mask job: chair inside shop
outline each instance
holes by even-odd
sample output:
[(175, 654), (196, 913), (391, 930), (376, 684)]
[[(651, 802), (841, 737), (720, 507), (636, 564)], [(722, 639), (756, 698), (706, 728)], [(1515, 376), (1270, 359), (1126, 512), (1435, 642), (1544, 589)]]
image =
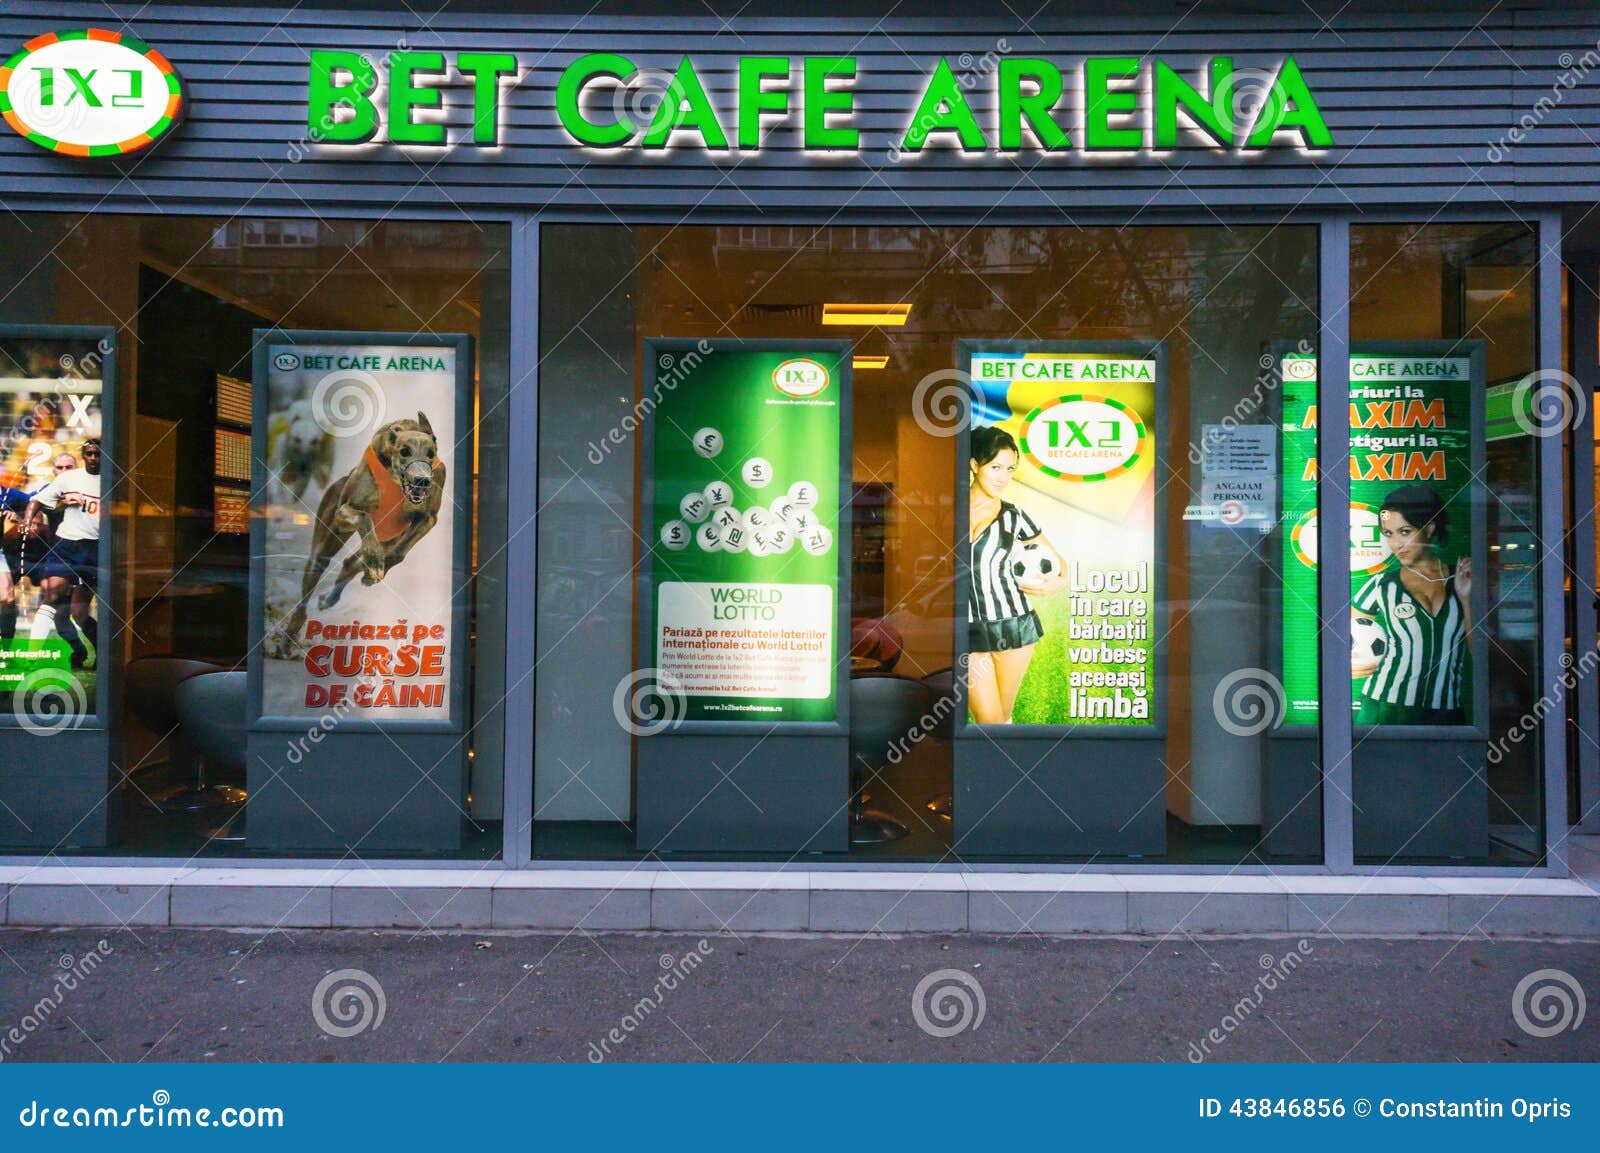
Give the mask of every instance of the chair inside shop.
[[(903, 761), (918, 735), (933, 698), (929, 688), (921, 680), (889, 674), (853, 676), (850, 683), (850, 750), (851, 768), (850, 837), (852, 845), (874, 845), (901, 840), (910, 834), (910, 826), (883, 806), (910, 811), (915, 806), (884, 772)], [(871, 787), (885, 794), (877, 800), (880, 807), (868, 808)]]

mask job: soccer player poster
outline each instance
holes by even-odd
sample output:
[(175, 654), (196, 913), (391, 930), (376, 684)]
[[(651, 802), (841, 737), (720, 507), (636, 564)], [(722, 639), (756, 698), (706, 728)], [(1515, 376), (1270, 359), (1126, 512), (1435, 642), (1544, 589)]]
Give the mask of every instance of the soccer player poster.
[(469, 354), (466, 336), (258, 332), (254, 444), (257, 514), (253, 519), (253, 673), (259, 716), (277, 718), (333, 717), (346, 721), (451, 723), (456, 714), (465, 600), (465, 494), (470, 488)]
[(1163, 346), (1071, 343), (964, 344), (962, 354), (971, 379), (973, 412), (959, 466), (965, 491), (957, 521), (965, 531), (961, 576), (965, 620), (958, 620), (957, 650), (965, 653), (969, 720), (980, 725), (1103, 727), (1159, 733), (1163, 647), (1158, 626), (1164, 577), (1157, 504), (1165, 362)]
[(0, 524), (3, 528), (4, 565), (0, 570), (0, 691), (7, 714), (23, 717), (91, 716), (97, 707), (102, 575), (102, 426), (105, 379), (114, 353), (109, 337), (43, 334), (42, 329), (0, 328)]
[(650, 341), (644, 349), (654, 366), (645, 504), (650, 511), (647, 646), (661, 692), (675, 699), (682, 720), (778, 722), (836, 720), (840, 638), (838, 634), (841, 557), (841, 461), (848, 383), (838, 346), (811, 348), (789, 344)]
[[(1351, 350), (1349, 394), (1350, 458), (1351, 673), (1355, 724), (1394, 726), (1465, 726), (1483, 723), (1482, 639), (1470, 640), (1485, 603), (1483, 562), (1473, 563), (1484, 539), (1482, 498), (1473, 498), (1483, 459), (1482, 351), (1477, 342), (1359, 343)], [(1317, 370), (1315, 357), (1288, 353), (1281, 358), (1283, 478), (1283, 669), (1287, 725), (1315, 725), (1318, 716), (1317, 455)]]

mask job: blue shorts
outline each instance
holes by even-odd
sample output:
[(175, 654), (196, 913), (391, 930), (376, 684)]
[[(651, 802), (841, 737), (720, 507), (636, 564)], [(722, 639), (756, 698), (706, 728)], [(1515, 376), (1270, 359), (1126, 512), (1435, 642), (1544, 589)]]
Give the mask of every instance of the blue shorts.
[(57, 538), (44, 558), (41, 568), (44, 577), (63, 577), (74, 583), (80, 583), (93, 588), (97, 586), (98, 572), (98, 540), (72, 540)]
[(36, 544), (27, 553), (27, 566), (25, 574), (22, 565), (23, 551), (20, 547), (15, 549), (9, 548), (4, 550), (5, 562), (14, 584), (19, 584), (25, 575), (37, 585), (43, 580), (43, 560), (41, 547)]

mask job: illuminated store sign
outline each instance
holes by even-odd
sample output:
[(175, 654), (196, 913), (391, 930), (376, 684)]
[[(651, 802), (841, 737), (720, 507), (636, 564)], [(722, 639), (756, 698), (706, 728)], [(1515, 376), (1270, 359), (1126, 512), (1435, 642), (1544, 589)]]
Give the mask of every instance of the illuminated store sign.
[(173, 66), (152, 47), (126, 34), (94, 28), (47, 33), (30, 40), (0, 68), (0, 114), (17, 133), (43, 148), (72, 157), (117, 157), (146, 149), (168, 134), (181, 117), (184, 104), (183, 86)]
[[(976, 66), (957, 68), (942, 56), (919, 85), (903, 125), (882, 142), (896, 161), (943, 149), (969, 156), (1004, 156), (1027, 152), (1112, 157), (1165, 152), (1183, 141), (1244, 153), (1285, 146), (1314, 151), (1334, 145), (1325, 119), (1293, 55), (1266, 69), (1236, 67), (1232, 57), (1212, 57), (1198, 75), (1186, 76), (1160, 58), (1090, 57), (1067, 68), (1051, 60), (989, 53)], [(815, 155), (853, 155), (870, 146), (857, 122), (857, 98), (870, 82), (853, 56), (750, 56), (737, 58), (732, 92), (708, 87), (695, 60), (685, 55), (671, 70), (642, 67), (625, 54), (589, 53), (565, 66), (550, 96), (562, 134), (574, 146), (601, 153), (633, 149), (658, 155), (681, 149), (711, 155), (753, 154), (774, 143)], [(306, 139), (311, 144), (494, 148), (503, 144), (506, 94), (523, 80), (524, 69), (513, 53), (394, 50), (381, 57), (343, 49), (312, 49), (307, 68)], [(171, 132), (185, 107), (185, 95), (176, 71), (160, 53), (125, 33), (85, 29), (48, 33), (30, 41), (0, 69), (0, 112), (15, 131), (43, 148), (74, 157), (112, 157), (142, 150)], [(471, 131), (452, 130), (444, 96), (447, 87), (470, 88)]]
[[(1269, 71), (1235, 69), (1232, 57), (1212, 57), (1200, 77), (1187, 78), (1158, 58), (1091, 57), (1072, 70), (1045, 59), (1001, 57), (983, 75), (957, 71), (942, 57), (926, 78), (901, 130), (889, 142), (896, 157), (947, 147), (965, 154), (1009, 154), (1028, 150), (1113, 156), (1170, 150), (1185, 136), (1216, 148), (1255, 151), (1286, 145), (1319, 150), (1335, 142), (1295, 59), (1290, 55)], [(741, 56), (732, 98), (710, 94), (692, 57), (683, 57), (671, 73), (642, 68), (623, 54), (594, 53), (577, 58), (561, 72), (552, 98), (564, 136), (584, 149), (658, 152), (686, 148), (713, 154), (754, 153), (772, 142), (797, 139), (804, 152), (834, 155), (856, 153), (865, 146), (855, 113), (860, 76), (856, 57)], [(313, 50), (309, 68), (307, 131), (313, 142), (338, 145), (384, 142), (412, 145), (469, 144), (446, 139), (440, 84), (471, 82), (473, 111), (471, 145), (499, 145), (505, 92), (523, 73), (509, 53), (463, 53), (451, 64), (443, 53), (406, 51), (389, 53), (384, 76), (371, 58), (352, 51)], [(970, 96), (984, 85), (994, 93), (992, 123), (982, 123)]]

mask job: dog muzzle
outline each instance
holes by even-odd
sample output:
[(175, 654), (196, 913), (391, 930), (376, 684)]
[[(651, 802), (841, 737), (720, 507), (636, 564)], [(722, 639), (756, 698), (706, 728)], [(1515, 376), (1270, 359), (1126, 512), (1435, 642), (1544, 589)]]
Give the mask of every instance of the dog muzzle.
[(430, 464), (420, 461), (414, 461), (403, 468), (400, 478), (401, 486), (407, 500), (413, 503), (420, 503), (428, 497), (433, 483), (433, 469)]

